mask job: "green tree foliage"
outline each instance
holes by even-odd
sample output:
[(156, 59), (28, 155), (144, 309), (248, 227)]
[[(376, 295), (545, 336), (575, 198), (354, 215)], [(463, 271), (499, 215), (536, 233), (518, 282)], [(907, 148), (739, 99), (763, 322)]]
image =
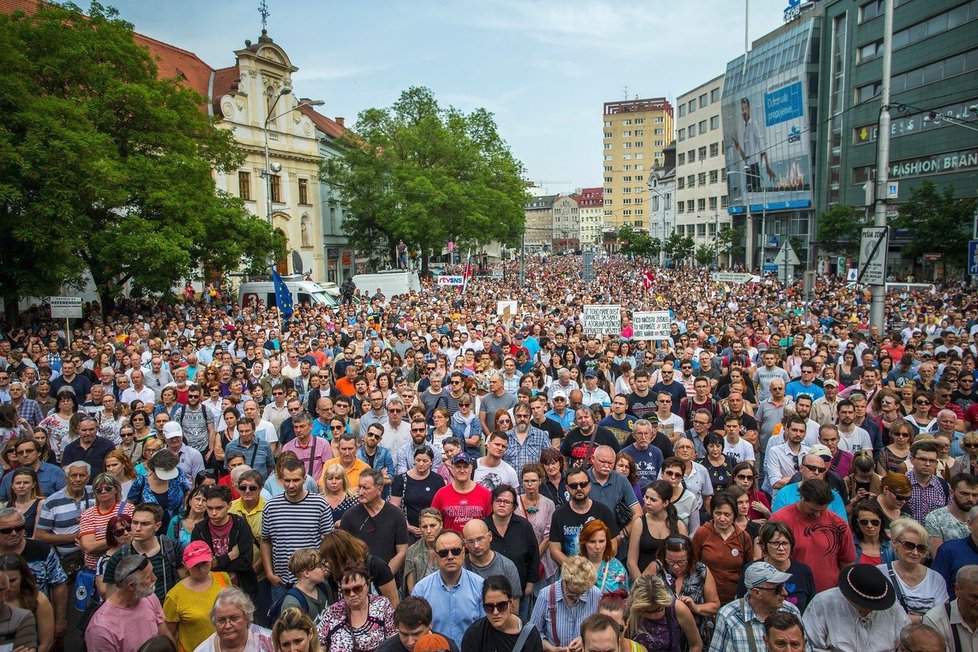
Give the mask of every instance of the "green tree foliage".
[(714, 246), (705, 244), (700, 244), (695, 251), (694, 258), (697, 264), (701, 266), (708, 266), (713, 263), (716, 255), (716, 250)]
[(172, 80), (160, 80), (150, 54), (133, 40), (132, 26), (117, 18), (117, 13), (94, 2), (86, 18), (76, 7), (41, 4), (34, 15), (0, 15), (0, 82), (4, 89), (0, 103), (0, 227), (7, 236), (0, 244), (0, 285), (9, 308), (21, 297), (59, 293), (62, 284), (78, 284), (89, 271), (107, 311), (128, 282), (142, 291), (163, 292), (201, 265), (222, 270), (261, 264), (273, 253), (284, 251), (284, 242), (264, 221), (249, 215), (240, 200), (215, 192), (213, 170), (235, 169), (243, 158), (229, 131), (217, 129), (201, 108), (206, 100)]
[(657, 258), (661, 251), (662, 246), (661, 241), (657, 238), (650, 238), (648, 234), (640, 231), (636, 231), (629, 225), (625, 225), (620, 227), (617, 233), (617, 238), (620, 244), (620, 252), (625, 255), (629, 255), (637, 258), (650, 259)]
[(845, 204), (836, 204), (818, 217), (817, 226), (817, 240), (822, 247), (830, 252), (845, 255), (856, 255), (859, 251), (861, 235), (861, 230), (866, 224), (864, 211)]
[(666, 241), (663, 246), (663, 250), (671, 257), (674, 265), (678, 265), (685, 260), (690, 259), (693, 255), (695, 247), (695, 241), (689, 236), (680, 236), (679, 233), (674, 231)]
[(734, 228), (727, 224), (721, 227), (718, 233), (717, 240), (717, 247), (720, 252), (725, 255), (729, 255), (735, 258), (743, 256), (745, 251), (743, 246), (745, 235), (745, 229), (741, 227)]
[(954, 188), (948, 185), (941, 192), (934, 183), (928, 181), (912, 191), (910, 199), (900, 207), (900, 216), (891, 223), (895, 227), (908, 229), (912, 241), (903, 249), (906, 255), (916, 257), (926, 253), (940, 253), (944, 269), (952, 268), (959, 269), (966, 266), (967, 252), (967, 241), (971, 238), (974, 221), (975, 198), (954, 198)]
[(441, 109), (430, 89), (409, 87), (390, 108), (372, 108), (361, 112), (354, 130), (341, 140), (343, 155), (323, 162), (321, 179), (335, 189), (345, 206), (344, 230), (356, 250), (370, 254), (382, 253), (389, 260), (399, 239), (420, 251), (425, 272), (429, 256), (439, 253), (448, 241), (454, 241), (459, 250), (493, 241), (515, 244), (524, 226), (524, 205), (528, 199), (523, 182), (523, 169), (499, 135), (491, 113), (480, 108), (467, 115), (453, 108)]

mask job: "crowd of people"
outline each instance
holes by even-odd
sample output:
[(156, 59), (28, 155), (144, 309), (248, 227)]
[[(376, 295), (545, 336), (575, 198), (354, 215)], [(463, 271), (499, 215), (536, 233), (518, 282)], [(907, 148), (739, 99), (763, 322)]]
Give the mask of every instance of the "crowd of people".
[[(286, 322), (275, 308), (227, 305), (224, 300), (122, 301), (104, 318), (95, 304), (70, 333), (35, 311), (0, 331), (0, 599), (0, 647), (14, 650), (349, 651), (647, 652), (800, 650), (936, 652), (978, 650), (978, 295), (962, 284), (886, 295), (887, 324), (869, 324), (867, 294), (830, 278), (820, 278), (811, 296), (769, 277), (729, 284), (695, 269), (654, 269), (652, 288), (644, 288), (642, 264), (614, 256), (595, 262), (596, 282), (584, 284), (578, 257), (530, 259), (522, 286), (513, 263), (503, 264), (505, 278), (475, 277), (464, 292), (435, 285), (398, 297), (358, 292), (337, 308), (303, 305)], [(670, 335), (653, 341), (634, 338), (633, 314), (645, 310), (670, 311)], [(581, 316), (591, 304), (620, 306), (621, 326), (613, 333), (587, 333)], [(518, 311), (497, 312), (497, 302), (516, 300)]]

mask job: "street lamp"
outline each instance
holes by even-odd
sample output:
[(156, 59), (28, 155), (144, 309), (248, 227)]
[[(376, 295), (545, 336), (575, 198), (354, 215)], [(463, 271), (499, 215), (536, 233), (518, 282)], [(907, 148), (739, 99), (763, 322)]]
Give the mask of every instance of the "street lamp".
[(269, 140), (269, 124), (273, 121), (296, 110), (309, 106), (321, 106), (326, 103), (322, 100), (304, 100), (288, 110), (277, 115), (273, 115), (273, 111), (279, 100), (283, 96), (291, 94), (293, 89), (289, 86), (282, 86), (268, 110), (263, 124), (264, 140), (264, 168), (259, 174), (265, 180), (266, 200), (266, 218), (270, 226), (272, 222), (272, 206), (271, 177), (282, 171), (282, 165), (278, 162), (270, 163)]

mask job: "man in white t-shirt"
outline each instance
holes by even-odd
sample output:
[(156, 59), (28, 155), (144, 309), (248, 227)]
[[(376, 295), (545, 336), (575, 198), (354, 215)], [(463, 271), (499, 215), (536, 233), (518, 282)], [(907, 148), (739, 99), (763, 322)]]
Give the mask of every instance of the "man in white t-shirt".
[(490, 436), (486, 445), (486, 456), (479, 458), (473, 474), (473, 480), (491, 491), (501, 484), (507, 484), (513, 487), (519, 486), (518, 476), (514, 468), (502, 459), (508, 446), (508, 435), (500, 431), (494, 431)]
[(839, 448), (846, 451), (854, 453), (862, 449), (873, 450), (871, 438), (866, 430), (855, 425), (855, 407), (851, 401), (843, 400), (838, 403), (837, 416), (837, 423), (840, 435)]
[(245, 417), (252, 419), (256, 425), (255, 433), (255, 437), (259, 439), (264, 439), (269, 445), (275, 454), (278, 450), (278, 437), (274, 425), (269, 421), (261, 418), (261, 414), (257, 402), (253, 400), (245, 401), (243, 409)]
[(748, 462), (754, 465), (755, 457), (753, 446), (748, 442), (742, 439), (740, 435), (741, 425), (741, 420), (739, 416), (731, 414), (727, 414), (724, 420), (724, 453), (732, 455), (738, 462)]

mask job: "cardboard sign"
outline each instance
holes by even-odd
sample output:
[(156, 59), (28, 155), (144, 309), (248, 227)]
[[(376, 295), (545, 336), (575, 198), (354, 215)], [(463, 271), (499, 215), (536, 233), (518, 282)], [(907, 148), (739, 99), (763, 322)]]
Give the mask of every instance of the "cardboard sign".
[(637, 340), (665, 340), (669, 339), (671, 331), (670, 329), (671, 323), (670, 315), (668, 311), (655, 311), (651, 312), (635, 312), (633, 315), (633, 338)]
[(497, 301), (497, 308), (496, 315), (502, 318), (502, 320), (507, 322), (512, 321), (516, 318), (518, 310), (518, 302), (514, 300), (507, 300), (505, 301)]
[(621, 305), (584, 305), (581, 320), (586, 334), (593, 335), (619, 335), (621, 331)]

